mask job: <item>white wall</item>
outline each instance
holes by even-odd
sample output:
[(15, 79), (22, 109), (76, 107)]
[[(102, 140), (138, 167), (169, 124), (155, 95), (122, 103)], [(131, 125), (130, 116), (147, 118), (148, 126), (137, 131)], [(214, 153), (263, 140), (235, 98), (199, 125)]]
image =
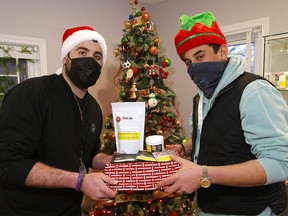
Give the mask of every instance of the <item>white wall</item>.
[(150, 9), (153, 19), (156, 24), (158, 33), (162, 41), (162, 45), (165, 49), (167, 56), (169, 56), (172, 62), (172, 74), (169, 79), (177, 95), (177, 103), (183, 121), (183, 125), (186, 130), (186, 133), (189, 133), (188, 120), (192, 107), (192, 98), (196, 92), (196, 88), (195, 85), (188, 75), (186, 67), (177, 54), (174, 45), (174, 37), (180, 29), (179, 18), (183, 14), (191, 16), (204, 11), (211, 11), (216, 16), (217, 22), (220, 27), (266, 17), (270, 17), (270, 34), (284, 32), (288, 32), (288, 15), (287, 11), (288, 5), (288, 0), (242, 0), (238, 1), (234, 0), (165, 0), (164, 2), (154, 5)]
[[(61, 66), (60, 57), (60, 50), (63, 31), (68, 28), (80, 25), (90, 25), (100, 32), (105, 37), (108, 47), (107, 63), (103, 71), (101, 77), (96, 86), (91, 87), (90, 91), (93, 96), (97, 98), (103, 110), (104, 117), (111, 113), (110, 103), (118, 98), (118, 93), (113, 84), (113, 78), (117, 71), (119, 64), (118, 59), (113, 56), (113, 50), (121, 40), (123, 33), (123, 23), (128, 17), (132, 10), (128, 0), (24, 0), (0, 0), (0, 34), (9, 34), (29, 37), (44, 38), (47, 42), (47, 51), (48, 73), (54, 73), (57, 68)], [(152, 19), (156, 26), (158, 34), (162, 41), (161, 47), (163, 48), (165, 55), (171, 59), (172, 63), (169, 71), (170, 75), (166, 83), (176, 92), (177, 105), (183, 120), (183, 125), (187, 133), (189, 132), (188, 123), (188, 119), (192, 105), (192, 97), (196, 90), (195, 86), (186, 73), (186, 67), (180, 60), (176, 54), (173, 42), (175, 34), (179, 31), (180, 27), (178, 21), (180, 16), (184, 14), (193, 15), (200, 12), (209, 10), (213, 12), (217, 19), (219, 26), (224, 26), (265, 17), (270, 17), (270, 34), (288, 31), (288, 14), (286, 11), (288, 4), (288, 0), (243, 0), (239, 1), (231, 0), (166, 0), (166, 1), (151, 5), (144, 5), (149, 13), (151, 13)]]

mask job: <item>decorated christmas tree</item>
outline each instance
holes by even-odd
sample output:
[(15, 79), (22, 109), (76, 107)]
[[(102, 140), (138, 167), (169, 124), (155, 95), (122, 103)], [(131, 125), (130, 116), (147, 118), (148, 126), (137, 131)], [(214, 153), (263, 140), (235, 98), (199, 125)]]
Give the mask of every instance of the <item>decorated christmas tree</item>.
[[(120, 58), (120, 66), (118, 72), (114, 78), (114, 83), (119, 92), (119, 101), (124, 102), (138, 101), (146, 103), (145, 137), (152, 135), (163, 135), (166, 144), (182, 143), (186, 141), (181, 124), (181, 120), (178, 112), (175, 106), (175, 92), (165, 85), (164, 80), (168, 78), (169, 74), (168, 69), (171, 63), (170, 59), (163, 55), (161, 49), (161, 40), (157, 35), (154, 24), (150, 20), (150, 15), (143, 6), (139, 11), (136, 6), (138, 2), (136, 1), (130, 1), (133, 11), (130, 15), (128, 20), (124, 22), (123, 36), (121, 42), (113, 52), (115, 56)], [(105, 118), (105, 128), (107, 129), (103, 135), (103, 151), (109, 154), (113, 154), (116, 148), (115, 135), (113, 125), (113, 119), (112, 114)]]
[[(118, 71), (114, 77), (114, 83), (119, 93), (119, 102), (145, 102), (146, 106), (145, 125), (144, 137), (152, 135), (162, 135), (164, 138), (164, 145), (182, 143), (186, 141), (181, 123), (180, 115), (175, 107), (175, 101), (176, 95), (174, 91), (164, 84), (169, 75), (168, 69), (171, 64), (170, 59), (164, 56), (161, 49), (161, 40), (158, 36), (154, 24), (151, 20), (151, 15), (142, 7), (138, 9), (138, 0), (129, 1), (133, 11), (129, 16), (129, 20), (124, 21), (123, 36), (121, 41), (113, 51), (114, 55), (120, 60), (120, 66)], [(159, 190), (155, 190), (151, 192), (147, 191), (137, 192), (119, 193), (113, 201), (104, 203), (100, 202), (96, 203), (96, 209), (90, 214), (94, 216), (101, 215), (195, 215), (191, 199), (186, 195), (174, 195), (170, 196)], [(111, 155), (116, 151), (116, 144), (114, 127), (113, 122), (113, 115), (111, 114), (105, 118), (105, 130), (102, 135), (102, 151)]]

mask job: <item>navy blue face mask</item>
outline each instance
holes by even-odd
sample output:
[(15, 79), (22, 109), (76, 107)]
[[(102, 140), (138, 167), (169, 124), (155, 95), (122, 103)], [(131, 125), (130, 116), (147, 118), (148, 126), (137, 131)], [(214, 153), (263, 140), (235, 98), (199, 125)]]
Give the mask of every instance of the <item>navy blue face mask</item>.
[(209, 99), (211, 98), (214, 92), (214, 91), (218, 84), (221, 78), (228, 63), (228, 59), (227, 61), (213, 62), (211, 62), (191, 63), (188, 69), (188, 74), (189, 74), (191, 78), (201, 91), (203, 91), (204, 95)]

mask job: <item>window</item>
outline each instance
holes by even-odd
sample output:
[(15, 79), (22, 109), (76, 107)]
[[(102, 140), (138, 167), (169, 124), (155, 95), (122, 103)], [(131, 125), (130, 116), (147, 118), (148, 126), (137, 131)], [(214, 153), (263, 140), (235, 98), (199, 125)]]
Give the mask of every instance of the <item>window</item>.
[(9, 35), (0, 34), (0, 107), (5, 93), (12, 87), (21, 82), (29, 78), (48, 74), (47, 73), (46, 50), (46, 42), (44, 39), (32, 38)]
[(233, 25), (225, 26), (221, 28), (227, 40), (229, 54), (238, 54), (242, 55), (246, 57), (247, 65), (246, 70), (250, 72), (255, 73), (262, 76), (263, 74), (263, 36), (269, 34), (269, 18), (263, 18), (261, 19), (254, 20), (247, 22), (240, 23)]

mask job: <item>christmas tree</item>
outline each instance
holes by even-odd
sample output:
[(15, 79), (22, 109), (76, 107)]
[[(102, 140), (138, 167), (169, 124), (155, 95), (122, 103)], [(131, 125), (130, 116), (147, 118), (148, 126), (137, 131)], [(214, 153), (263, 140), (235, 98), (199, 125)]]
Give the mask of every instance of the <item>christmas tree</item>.
[[(171, 63), (170, 59), (162, 55), (160, 46), (161, 40), (157, 35), (153, 24), (150, 20), (150, 15), (143, 6), (139, 11), (136, 6), (138, 2), (136, 0), (133, 2), (131, 1), (133, 12), (129, 17), (129, 21), (124, 22), (123, 36), (120, 43), (113, 51), (115, 56), (120, 58), (121, 65), (118, 72), (114, 78), (114, 83), (119, 91), (119, 101), (126, 102), (134, 101), (145, 102), (146, 106), (145, 133), (145, 137), (152, 135), (163, 135), (166, 144), (182, 143), (186, 141), (181, 124), (180, 116), (175, 106), (175, 92), (165, 85), (164, 80), (168, 78), (169, 74), (168, 69)], [(104, 123), (107, 130), (103, 135), (103, 151), (109, 154), (113, 154), (116, 148), (115, 135), (113, 125), (113, 120), (112, 115), (106, 117)]]
[[(138, 0), (129, 1), (133, 11), (129, 16), (129, 20), (124, 21), (123, 35), (121, 42), (113, 52), (115, 56), (120, 59), (120, 66), (118, 71), (114, 78), (114, 83), (119, 93), (119, 102), (145, 102), (146, 106), (145, 126), (144, 137), (152, 135), (162, 135), (164, 138), (164, 144), (174, 144), (186, 142), (179, 114), (175, 106), (176, 93), (165, 84), (164, 80), (168, 78), (169, 74), (168, 69), (171, 64), (170, 59), (164, 56), (161, 49), (161, 40), (158, 36), (154, 25), (151, 21), (151, 15), (142, 6), (140, 10), (137, 8)], [(159, 189), (152, 192), (144, 191), (140, 193), (119, 193), (113, 202), (98, 202), (92, 216), (100, 215), (191, 215), (195, 214), (192, 205), (192, 200), (186, 195), (169, 196), (165, 195)], [(105, 130), (102, 135), (102, 151), (111, 155), (116, 151), (116, 146), (115, 133), (113, 123), (113, 115), (111, 114), (105, 118), (104, 122)]]

